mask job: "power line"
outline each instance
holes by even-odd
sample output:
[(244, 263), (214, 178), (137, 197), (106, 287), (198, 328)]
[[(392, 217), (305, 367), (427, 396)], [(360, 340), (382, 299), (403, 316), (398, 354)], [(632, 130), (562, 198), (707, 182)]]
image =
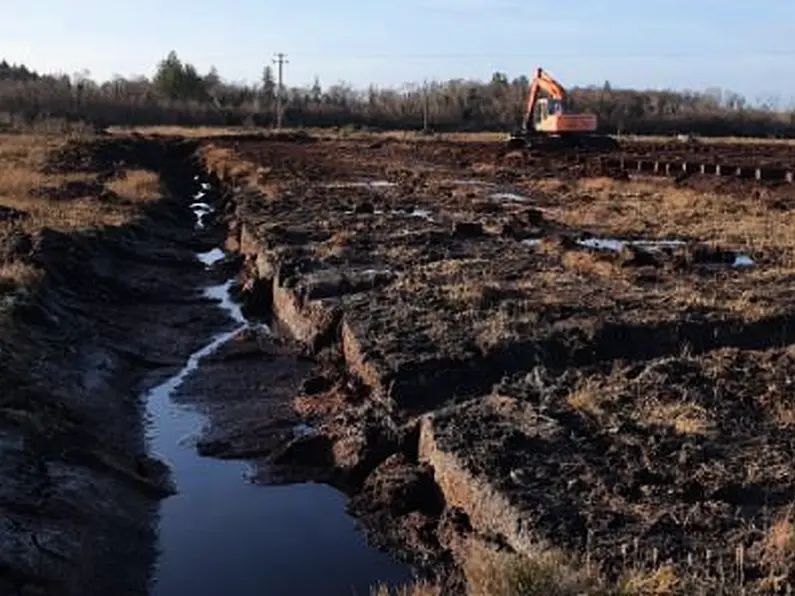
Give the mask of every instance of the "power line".
[[(543, 51), (535, 52), (480, 52), (458, 53), (428, 53), (346, 52), (333, 51), (305, 52), (292, 52), (291, 56), (310, 59), (319, 58), (351, 58), (364, 61), (371, 60), (420, 60), (513, 59), (577, 59), (581, 60), (602, 59), (667, 59), (690, 58), (722, 58), (732, 55), (744, 58), (781, 57), (795, 57), (795, 49), (746, 49), (716, 48), (708, 50), (698, 51), (588, 51), (588, 53)], [(213, 52), (192, 54), (191, 59), (211, 63), (218, 60), (229, 59), (239, 60), (245, 55), (238, 53)]]
[[(494, 53), (483, 52), (479, 53), (371, 53), (353, 52), (349, 53), (331, 52), (301, 52), (297, 55), (304, 57), (348, 57), (366, 60), (414, 60), (437, 59), (493, 59), (516, 58), (647, 58), (651, 59), (662, 58), (724, 57), (732, 51), (728, 49), (717, 49), (709, 51), (634, 52), (589, 52), (585, 55), (581, 53), (550, 52)], [(795, 49), (789, 50), (759, 50), (745, 51), (741, 54), (744, 58), (770, 56), (795, 56)]]
[(275, 54), (276, 58), (272, 61), (278, 65), (278, 84), (276, 101), (277, 99), (277, 122), (276, 126), (277, 130), (280, 130), (282, 126), (282, 120), (283, 116), (282, 109), (283, 85), (283, 71), (284, 65), (290, 63), (286, 58), (286, 54), (280, 52)]

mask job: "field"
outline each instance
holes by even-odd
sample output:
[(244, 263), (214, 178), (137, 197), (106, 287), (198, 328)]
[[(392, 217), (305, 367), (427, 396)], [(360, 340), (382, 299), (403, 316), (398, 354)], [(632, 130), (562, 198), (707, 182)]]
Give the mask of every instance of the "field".
[[(555, 579), (562, 593), (578, 593), (586, 584), (597, 591), (709, 593), (776, 589), (789, 584), (795, 548), (791, 487), (795, 410), (789, 396), (794, 364), (791, 291), (795, 288), (794, 186), (784, 181), (688, 172), (687, 176), (620, 170), (621, 155), (496, 158), (498, 145), (485, 141), (419, 141), (395, 139), (258, 140), (218, 138), (203, 147), (204, 160), (223, 182), (238, 189), (227, 246), (246, 255), (248, 307), (268, 310), (314, 357), (316, 370), (293, 401), (296, 412), (310, 420), (317, 433), (294, 440), (270, 459), (322, 475), (317, 466), (332, 466), (334, 480), (354, 493), (353, 506), (377, 537), (426, 569), (446, 569), (435, 578), (452, 585), (473, 570), (472, 552), (511, 551), (535, 571), (527, 582)], [(787, 169), (795, 163), (795, 150), (785, 145), (732, 144), (688, 146), (672, 144), (627, 146), (622, 157)], [(218, 442), (220, 456), (245, 437)]]
[[(0, 380), (7, 389), (0, 398), (0, 592), (12, 594), (143, 594), (154, 572), (158, 501), (181, 491), (167, 467), (147, 447), (142, 395), (166, 379), (180, 379), (169, 398), (208, 416), (190, 452), (254, 463), (250, 480), (265, 487), (317, 480), (341, 489), (370, 540), (418, 570), (414, 594), (783, 594), (795, 586), (794, 456), (795, 226), (795, 147), (785, 143), (624, 140), (623, 151), (611, 153), (501, 154), (497, 141), (481, 136), (435, 138), (357, 134), (241, 134), (237, 131), (153, 129), (79, 138), (0, 136)], [(246, 325), (211, 353), (200, 349), (233, 324), (207, 292), (229, 279)], [(197, 227), (193, 202), (202, 196), (205, 226)], [(212, 265), (200, 261), (220, 246), (225, 252)], [(178, 375), (186, 360), (196, 367)]]

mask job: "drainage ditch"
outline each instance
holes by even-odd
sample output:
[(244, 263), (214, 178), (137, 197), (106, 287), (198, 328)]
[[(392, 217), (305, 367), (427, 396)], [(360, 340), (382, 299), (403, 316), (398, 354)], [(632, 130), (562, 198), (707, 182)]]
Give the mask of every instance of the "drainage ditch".
[[(169, 465), (175, 493), (161, 504), (159, 527), (159, 558), (152, 588), (153, 596), (234, 594), (238, 596), (270, 594), (367, 594), (374, 584), (399, 585), (411, 579), (408, 569), (392, 560), (388, 555), (369, 546), (346, 510), (346, 496), (324, 484), (302, 483), (267, 487), (252, 480), (258, 474), (247, 461), (200, 456), (197, 446), (213, 422), (202, 408), (200, 395), (192, 396), (195, 379), (208, 374), (204, 369), (218, 351), (235, 342), (243, 334), (255, 332), (267, 340), (271, 330), (264, 324), (246, 320), (239, 305), (232, 299), (233, 279), (204, 288), (203, 297), (216, 301), (228, 318), (227, 327), (191, 356), (183, 368), (144, 395), (149, 423), (148, 440), (151, 453)], [(208, 182), (201, 183), (191, 207), (196, 216), (196, 231), (207, 229), (215, 212)], [(219, 247), (195, 255), (212, 276), (226, 256)], [(233, 387), (222, 378), (212, 391), (215, 402), (224, 400)], [(255, 367), (279, 366), (264, 357)]]

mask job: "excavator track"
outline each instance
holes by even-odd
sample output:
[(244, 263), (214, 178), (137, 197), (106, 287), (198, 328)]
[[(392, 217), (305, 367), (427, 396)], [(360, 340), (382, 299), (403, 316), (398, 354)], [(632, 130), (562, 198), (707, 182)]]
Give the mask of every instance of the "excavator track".
[(620, 143), (612, 137), (605, 135), (550, 136), (544, 135), (527, 135), (513, 134), (506, 142), (500, 151), (500, 155), (515, 151), (526, 151), (536, 154), (552, 154), (576, 151), (580, 153), (606, 153), (620, 150)]

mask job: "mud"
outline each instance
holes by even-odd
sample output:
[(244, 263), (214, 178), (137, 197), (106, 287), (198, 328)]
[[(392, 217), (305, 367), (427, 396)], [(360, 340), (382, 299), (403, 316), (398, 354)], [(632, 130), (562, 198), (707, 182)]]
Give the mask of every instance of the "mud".
[[(276, 326), (302, 346), (314, 369), (289, 407), (274, 413), (243, 403), (219, 416), (219, 426), (236, 429), (209, 447), (217, 454), (251, 452), (290, 471), (291, 478), (323, 478), (354, 494), (353, 507), (378, 541), (456, 593), (466, 562), (460, 540), (467, 535), (530, 556), (540, 548), (562, 548), (574, 558), (585, 557), (614, 580), (631, 567), (651, 570), (668, 561), (682, 578), (692, 578), (693, 557), (711, 557), (703, 586), (728, 567), (740, 546), (746, 554), (738, 581), (754, 589), (771, 569), (763, 531), (747, 531), (786, 517), (787, 446), (793, 437), (781, 392), (786, 385), (793, 314), (789, 299), (793, 276), (759, 252), (693, 238), (611, 237), (559, 220), (561, 201), (588, 202), (588, 195), (526, 192), (539, 179), (556, 176), (562, 185), (604, 172), (589, 159), (531, 159), (518, 169), (496, 161), (493, 144), (323, 141), (309, 145), (241, 140), (231, 160), (224, 140), (204, 148), (204, 160), (229, 188), (237, 187), (227, 244), (244, 255), (246, 276), (242, 292), (247, 303), (272, 312)], [(297, 438), (286, 432), (301, 419), (314, 430)], [(770, 470), (754, 469), (752, 462), (769, 460)], [(285, 378), (292, 379), (295, 365), (284, 363)], [(361, 180), (389, 180), (375, 189)], [(281, 358), (269, 346), (266, 358)], [(755, 182), (738, 181), (746, 191)]]

